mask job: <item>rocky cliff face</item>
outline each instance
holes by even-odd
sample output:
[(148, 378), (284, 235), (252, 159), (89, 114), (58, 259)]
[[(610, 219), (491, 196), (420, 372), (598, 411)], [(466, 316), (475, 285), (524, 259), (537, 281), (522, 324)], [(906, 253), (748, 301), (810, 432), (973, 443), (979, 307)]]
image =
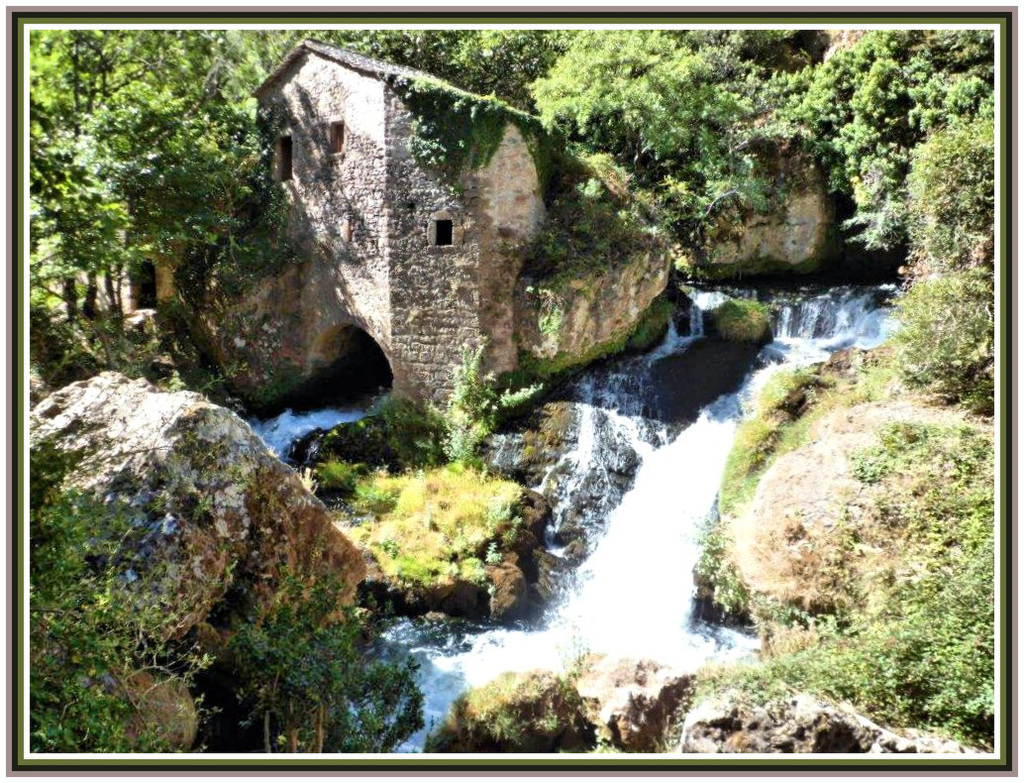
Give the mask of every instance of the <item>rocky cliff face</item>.
[(807, 155), (788, 148), (769, 147), (759, 153), (759, 176), (772, 184), (768, 205), (762, 210), (725, 211), (707, 238), (704, 247), (689, 251), (681, 262), (699, 275), (716, 279), (763, 273), (804, 273), (817, 270), (835, 258), (837, 251), (835, 207), (827, 190), (824, 176), (818, 166)]
[(656, 251), (637, 254), (630, 258), (562, 279), (539, 281), (526, 277), (520, 278), (515, 289), (515, 338), (521, 351), (537, 360), (569, 365), (585, 363), (612, 346), (621, 348), (656, 298), (667, 288), (669, 265), (665, 256)]
[(334, 524), (324, 506), (304, 488), (296, 473), (270, 454), (263, 443), (239, 417), (192, 392), (162, 393), (143, 380), (132, 381), (110, 371), (54, 392), (31, 411), (31, 444), (49, 443), (79, 458), (65, 480), (67, 486), (100, 497), (123, 526), (122, 562), (127, 600), (160, 607), (166, 617), (165, 636), (179, 638), (199, 627), (227, 634), (235, 620), (259, 614), (273, 596), (285, 571), (311, 581), (324, 574), (338, 575), (352, 597), (365, 569), (359, 552)]

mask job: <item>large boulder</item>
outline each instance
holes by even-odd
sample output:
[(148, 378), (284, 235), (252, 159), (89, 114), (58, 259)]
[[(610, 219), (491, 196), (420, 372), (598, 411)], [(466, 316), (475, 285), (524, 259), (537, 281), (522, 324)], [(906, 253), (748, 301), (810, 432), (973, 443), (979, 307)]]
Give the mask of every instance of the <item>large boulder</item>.
[(963, 753), (968, 751), (956, 742), (925, 736), (902, 736), (884, 728), (848, 708), (828, 705), (803, 692), (786, 699), (759, 705), (737, 691), (731, 690), (703, 700), (686, 715), (678, 751), (684, 753)]
[[(900, 399), (870, 402), (830, 411), (813, 424), (804, 445), (779, 457), (763, 475), (752, 500), (730, 523), (730, 537), (735, 543), (731, 557), (746, 588), (779, 603), (799, 606), (806, 611), (821, 612), (833, 609), (832, 602), (837, 600), (835, 570), (837, 562), (853, 573), (872, 574), (874, 560), (885, 557), (887, 542), (869, 539), (878, 494), (886, 488), (881, 484), (865, 484), (855, 476), (856, 456), (875, 444), (881, 430), (888, 424), (962, 424), (962, 415), (949, 409), (931, 407), (910, 396)], [(861, 546), (851, 553), (848, 541), (853, 532), (860, 536)]]
[(571, 682), (548, 671), (538, 671), (504, 674), (487, 684), (467, 692), (454, 703), (444, 723), (428, 737), (425, 748), (426, 752), (457, 753), (512, 753), (583, 752), (593, 747), (593, 734), (584, 716), (583, 705)]
[[(514, 295), (515, 340), (525, 355), (526, 361), (520, 360), (520, 369), (527, 369), (536, 365), (545, 369), (545, 374), (583, 365), (627, 347), (631, 337), (649, 331), (654, 339), (664, 334), (668, 313), (666, 308), (657, 306), (656, 299), (666, 290), (670, 268), (667, 256), (657, 250), (646, 253), (639, 253), (615, 263), (599, 265), (572, 274), (536, 279), (525, 276), (518, 279)], [(660, 326), (652, 322), (660, 318)]]
[(662, 749), (666, 733), (675, 714), (690, 687), (692, 678), (688, 673), (648, 660), (619, 660), (603, 657), (591, 661), (577, 680), (576, 688), (585, 705), (588, 719), (595, 727), (598, 736), (618, 749), (634, 752), (656, 752)]
[(180, 638), (204, 621), (226, 629), (235, 621), (258, 616), (274, 595), (285, 572), (310, 581), (329, 575), (339, 578), (344, 589), (341, 600), (351, 600), (365, 570), (361, 554), (334, 523), (325, 507), (307, 491), (294, 471), (276, 459), (242, 419), (193, 392), (160, 392), (144, 380), (130, 380), (110, 371), (58, 390), (36, 405), (29, 420), (32, 447), (47, 444), (76, 458), (65, 478), (65, 487), (95, 495), (110, 509), (114, 535), (121, 541), (116, 567), (123, 578), (126, 599), (148, 609), (159, 606), (166, 638)]

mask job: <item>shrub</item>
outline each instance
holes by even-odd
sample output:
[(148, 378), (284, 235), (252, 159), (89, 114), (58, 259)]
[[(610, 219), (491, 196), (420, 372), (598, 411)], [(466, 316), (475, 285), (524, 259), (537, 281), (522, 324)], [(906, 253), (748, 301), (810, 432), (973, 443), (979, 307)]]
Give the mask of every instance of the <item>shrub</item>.
[(947, 272), (992, 265), (994, 241), (994, 124), (991, 117), (979, 117), (971, 122), (958, 124), (934, 134), (914, 151), (908, 182), (910, 223), (909, 227), (913, 253), (918, 271)]
[(948, 399), (960, 401), (975, 411), (986, 413), (992, 411), (994, 388), (994, 296), (990, 275), (982, 269), (949, 274), (945, 277), (919, 280), (898, 300), (897, 317), (900, 326), (893, 338), (899, 360), (898, 364), (902, 376), (912, 384), (934, 388)]
[(707, 314), (716, 333), (725, 340), (736, 342), (747, 342), (762, 343), (769, 342), (772, 337), (768, 306), (753, 300), (729, 299), (716, 307)]
[(422, 726), (423, 697), (416, 684), (417, 665), (413, 659), (385, 660), (371, 658), (361, 644), (363, 630), (351, 607), (339, 609), (340, 583), (321, 579), (310, 587), (293, 578), (286, 578), (271, 610), (257, 622), (242, 627), (231, 641), (232, 654), (243, 683), (241, 694), (250, 700), (253, 720), (262, 723), (265, 752), (389, 752)]
[[(125, 590), (132, 581), (132, 572), (118, 560), (120, 537), (131, 525), (126, 507), (104, 504), (94, 498), (61, 488), (61, 480), (76, 455), (61, 453), (44, 443), (34, 445), (30, 453), (30, 746), (35, 752), (155, 752), (179, 749), (195, 735), (195, 710), (186, 697), (195, 674), (210, 662), (189, 645), (162, 639), (167, 617), (162, 607), (126, 599)], [(146, 698), (157, 693), (169, 696), (170, 709)]]

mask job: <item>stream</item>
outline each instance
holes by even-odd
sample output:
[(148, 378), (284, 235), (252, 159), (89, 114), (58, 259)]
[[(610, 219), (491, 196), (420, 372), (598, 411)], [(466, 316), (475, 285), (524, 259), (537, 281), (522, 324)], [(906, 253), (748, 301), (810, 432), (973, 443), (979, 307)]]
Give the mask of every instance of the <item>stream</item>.
[[(558, 392), (559, 400), (570, 403), (574, 415), (565, 450), (536, 486), (554, 507), (548, 550), (562, 557), (559, 530), (570, 525), (586, 531), (587, 547), (581, 564), (566, 571), (559, 595), (539, 622), (508, 627), (422, 618), (397, 620), (384, 635), (387, 649), (412, 654), (420, 663), (420, 684), (425, 696), (425, 727), (399, 749), (408, 752), (419, 751), (432, 724), (442, 721), (452, 701), (467, 688), (484, 684), (503, 672), (541, 668), (561, 671), (586, 652), (651, 659), (690, 671), (708, 660), (726, 661), (755, 654), (757, 638), (734, 629), (709, 624), (693, 616), (694, 569), (700, 553), (698, 539), (703, 523), (714, 510), (719, 482), (744, 406), (778, 369), (823, 361), (834, 351), (849, 347), (872, 348), (885, 341), (891, 327), (887, 303), (896, 286), (795, 287), (783, 290), (697, 289), (689, 313), (679, 313), (662, 343), (645, 353), (595, 366)], [(772, 305), (774, 341), (759, 350), (705, 337), (703, 313), (727, 296), (758, 299)], [(282, 455), (293, 440), (311, 431), (362, 416), (357, 408), (286, 414), (253, 426), (273, 450)], [(499, 434), (496, 460), (501, 461), (503, 434)]]

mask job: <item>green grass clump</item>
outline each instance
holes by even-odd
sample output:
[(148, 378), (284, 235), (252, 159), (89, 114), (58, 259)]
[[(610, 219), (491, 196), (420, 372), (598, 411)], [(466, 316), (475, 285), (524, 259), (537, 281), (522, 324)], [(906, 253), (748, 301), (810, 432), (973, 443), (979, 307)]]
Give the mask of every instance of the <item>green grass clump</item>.
[(716, 333), (725, 340), (736, 342), (749, 342), (762, 343), (771, 341), (770, 312), (768, 306), (754, 300), (729, 299), (709, 312), (708, 317)]
[(811, 424), (817, 419), (817, 412), (797, 418), (782, 408), (795, 392), (804, 391), (809, 397), (812, 404), (822, 385), (821, 377), (806, 368), (776, 372), (760, 393), (754, 414), (739, 423), (724, 471), (719, 493), (719, 509), (723, 515), (731, 514), (741, 505), (750, 500), (763, 473), (778, 456), (801, 445)]
[(366, 469), (365, 465), (359, 463), (353, 464), (334, 460), (318, 463), (316, 469), (317, 484), (321, 489), (348, 496), (354, 492), (359, 479)]
[(382, 472), (363, 477), (355, 488), (353, 504), (357, 511), (371, 517), (370, 521), (353, 529), (351, 535), (361, 545), (371, 550), (385, 574), (399, 582), (429, 586), (451, 578), (458, 578), (481, 584), (485, 581), (483, 561), (492, 542), (501, 546), (514, 540), (514, 532), (522, 522), (517, 514), (522, 495), (522, 488), (513, 482), (494, 478), (481, 471), (455, 464), (442, 468), (391, 475)]

